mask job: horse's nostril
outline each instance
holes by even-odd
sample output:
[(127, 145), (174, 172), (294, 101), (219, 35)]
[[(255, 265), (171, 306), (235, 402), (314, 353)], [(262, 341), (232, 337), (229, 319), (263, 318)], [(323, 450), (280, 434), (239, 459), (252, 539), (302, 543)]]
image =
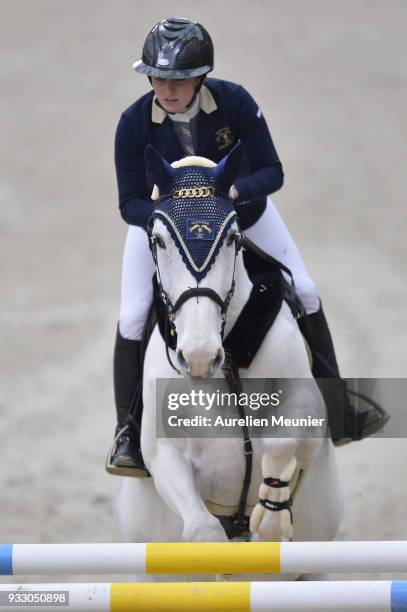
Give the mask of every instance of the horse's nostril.
[(177, 349), (177, 357), (179, 362), (181, 366), (186, 366), (186, 361), (184, 357), (183, 353), (181, 349)]
[(222, 364), (223, 360), (223, 350), (221, 349), (219, 349), (213, 363), (215, 365), (213, 366), (218, 366)]

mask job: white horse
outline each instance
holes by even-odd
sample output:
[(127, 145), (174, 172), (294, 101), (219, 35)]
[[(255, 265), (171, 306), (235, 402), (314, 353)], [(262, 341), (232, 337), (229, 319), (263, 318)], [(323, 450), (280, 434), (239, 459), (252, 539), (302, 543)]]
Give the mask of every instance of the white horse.
[[(141, 449), (152, 478), (144, 479), (123, 478), (115, 504), (115, 512), (122, 539), (133, 542), (198, 541), (226, 541), (227, 537), (217, 515), (233, 514), (237, 510), (245, 467), (242, 438), (160, 438), (156, 436), (157, 417), (160, 407), (156, 407), (156, 380), (183, 376), (189, 378), (223, 377), (222, 370), (225, 354), (222, 345), (223, 317), (220, 304), (225, 301), (234, 276), (234, 291), (228, 307), (224, 333), (226, 337), (250, 295), (252, 284), (243, 263), (242, 251), (234, 248), (239, 227), (233, 217), (215, 260), (198, 287), (209, 288), (219, 296), (220, 302), (207, 295), (188, 296), (173, 315), (177, 336), (177, 347), (169, 355), (181, 374), (177, 374), (167, 359), (164, 341), (156, 326), (149, 342), (145, 358), (143, 386), (144, 413), (142, 422)], [(331, 540), (336, 534), (342, 514), (343, 500), (333, 444), (328, 437), (253, 438), (253, 467), (246, 507), (253, 541), (310, 540)], [(307, 379), (313, 393), (301, 388), (294, 390), (287, 405), (288, 415), (325, 417), (324, 405), (311, 373), (309, 360), (303, 338), (288, 306), (284, 303), (248, 369), (239, 370), (241, 378), (284, 378)], [(188, 288), (197, 286), (197, 280), (182, 260), (180, 249), (169, 230), (171, 222), (158, 214), (154, 218), (149, 232), (156, 246), (156, 263), (162, 287), (173, 305)], [(147, 160), (151, 177), (162, 193), (167, 193), (172, 180), (193, 166), (196, 175), (214, 176), (217, 190), (228, 191), (234, 179), (239, 155), (235, 150), (217, 165), (202, 158), (186, 158), (170, 166), (155, 152), (150, 151)], [(293, 496), (292, 515), (285, 504), (281, 510), (267, 509), (267, 502), (285, 502)], [(269, 486), (272, 478), (281, 486)]]

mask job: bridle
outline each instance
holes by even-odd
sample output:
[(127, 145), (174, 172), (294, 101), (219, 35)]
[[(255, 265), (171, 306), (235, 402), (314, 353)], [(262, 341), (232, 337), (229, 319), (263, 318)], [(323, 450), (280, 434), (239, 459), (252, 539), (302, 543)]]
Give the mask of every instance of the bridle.
[(176, 316), (181, 307), (185, 302), (194, 297), (208, 297), (218, 305), (220, 309), (222, 319), (221, 336), (223, 340), (227, 313), (235, 288), (235, 282), (236, 260), (238, 253), (242, 245), (242, 235), (238, 232), (233, 233), (233, 238), (235, 249), (232, 279), (230, 287), (224, 300), (221, 297), (215, 290), (205, 287), (198, 287), (189, 288), (182, 292), (174, 304), (165, 290), (162, 283), (157, 254), (157, 248), (158, 238), (151, 233), (152, 225), (149, 226), (149, 243), (156, 270), (157, 283), (160, 297), (165, 306), (167, 311), (165, 335), (166, 355), (171, 366), (178, 374), (182, 375), (181, 371), (176, 367), (172, 361), (169, 351), (168, 339), (169, 333), (174, 336), (176, 334), (175, 323)]

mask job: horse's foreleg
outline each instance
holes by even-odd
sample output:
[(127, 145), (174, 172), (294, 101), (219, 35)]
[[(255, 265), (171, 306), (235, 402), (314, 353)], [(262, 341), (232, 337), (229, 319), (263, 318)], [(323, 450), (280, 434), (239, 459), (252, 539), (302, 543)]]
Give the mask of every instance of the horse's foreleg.
[(258, 539), (270, 541), (290, 540), (293, 532), (291, 506), (291, 494), (290, 483), (297, 467), (296, 453), (300, 440), (299, 438), (273, 440), (263, 454), (261, 463), (263, 479), (259, 489), (259, 501), (253, 510), (250, 520), (250, 530)]
[(227, 541), (225, 532), (219, 521), (208, 511), (197, 488), (192, 465), (177, 448), (164, 444), (157, 450), (150, 462), (151, 471), (157, 491), (166, 504), (183, 519), (183, 540), (188, 541)]

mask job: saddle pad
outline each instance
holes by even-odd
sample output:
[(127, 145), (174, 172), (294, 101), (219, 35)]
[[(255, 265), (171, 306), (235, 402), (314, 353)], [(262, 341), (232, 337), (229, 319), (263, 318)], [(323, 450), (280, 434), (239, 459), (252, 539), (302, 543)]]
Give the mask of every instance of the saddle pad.
[(258, 276), (253, 286), (249, 299), (242, 310), (233, 327), (223, 342), (224, 350), (232, 356), (234, 366), (238, 368), (248, 368), (256, 354), (269, 330), (273, 324), (281, 308), (286, 288), (285, 280), (278, 269)]

